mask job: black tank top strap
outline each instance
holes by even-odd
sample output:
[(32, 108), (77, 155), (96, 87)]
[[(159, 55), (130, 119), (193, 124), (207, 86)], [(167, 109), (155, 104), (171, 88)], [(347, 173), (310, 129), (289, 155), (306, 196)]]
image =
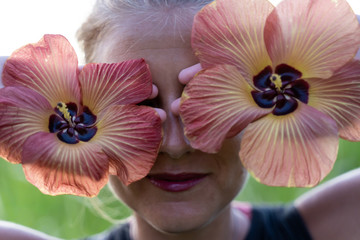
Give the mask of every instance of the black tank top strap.
[(298, 211), (294, 205), (290, 205), (288, 206), (281, 206), (273, 207), (275, 206), (252, 207), (251, 214), (251, 223), (249, 231), (245, 240), (311, 240), (312, 238), (309, 232), (303, 219)]
[(126, 222), (105, 232), (95, 235), (82, 239), (84, 240), (131, 240), (130, 235), (130, 226), (129, 222)]

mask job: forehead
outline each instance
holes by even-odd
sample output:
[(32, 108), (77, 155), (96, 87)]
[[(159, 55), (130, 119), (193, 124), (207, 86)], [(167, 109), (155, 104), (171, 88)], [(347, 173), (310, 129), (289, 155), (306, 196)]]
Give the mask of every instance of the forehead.
[(141, 14), (125, 18), (118, 26), (114, 28), (115, 30), (108, 34), (106, 42), (107, 49), (103, 52), (107, 54), (107, 58), (123, 58), (124, 60), (135, 57), (133, 55), (140, 55), (136, 52), (141, 52), (144, 54), (150, 51), (164, 51), (172, 49), (191, 49), (191, 29), (193, 21), (193, 14), (189, 13), (183, 16), (179, 16), (173, 12), (153, 14), (149, 16)]
[(191, 48), (191, 30), (193, 19), (193, 14), (186, 17), (183, 16), (181, 21), (173, 15), (171, 18), (153, 18), (147, 21), (141, 20), (141, 16), (126, 19), (117, 29), (109, 34), (106, 41), (103, 41), (103, 48), (100, 48), (102, 57), (99, 60), (103, 62), (118, 62), (133, 59), (144, 58), (149, 65), (154, 82), (158, 87), (160, 91), (167, 90), (173, 88), (179, 88), (179, 83), (177, 77), (179, 72), (183, 69), (197, 63), (196, 59)]

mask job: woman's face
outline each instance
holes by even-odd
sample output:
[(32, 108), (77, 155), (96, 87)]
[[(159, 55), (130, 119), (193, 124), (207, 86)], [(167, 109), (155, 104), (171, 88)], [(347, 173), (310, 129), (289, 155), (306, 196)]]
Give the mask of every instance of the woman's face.
[(145, 21), (138, 25), (135, 17), (124, 27), (118, 33), (114, 33), (105, 40), (97, 61), (110, 62), (118, 62), (130, 59), (144, 58), (150, 66), (154, 84), (158, 87), (159, 93), (157, 98), (149, 102), (150, 106), (161, 108), (166, 111), (167, 118), (163, 125), (164, 134), (162, 147), (155, 163), (148, 177), (126, 186), (121, 183), (115, 175), (109, 179), (114, 193), (131, 208), (135, 211), (135, 216), (155, 228), (165, 232), (180, 232), (192, 230), (205, 226), (213, 220), (220, 216), (224, 209), (228, 209), (229, 204), (239, 192), (246, 178), (246, 173), (238, 157), (240, 137), (225, 141), (220, 152), (216, 154), (208, 154), (191, 148), (184, 136), (182, 123), (178, 115), (171, 111), (171, 102), (180, 97), (184, 86), (179, 83), (178, 78), (179, 71), (196, 63), (190, 44), (190, 35), (192, 20), (190, 15), (187, 22), (182, 20), (176, 29), (171, 21)]

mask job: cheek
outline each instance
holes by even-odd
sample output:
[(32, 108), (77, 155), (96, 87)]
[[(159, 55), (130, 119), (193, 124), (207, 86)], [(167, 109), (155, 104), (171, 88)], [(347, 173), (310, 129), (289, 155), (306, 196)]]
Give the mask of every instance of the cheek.
[(123, 198), (122, 196), (126, 193), (124, 193), (126, 190), (125, 186), (120, 182), (116, 176), (112, 176), (112, 174), (109, 178), (109, 185), (112, 192), (115, 196), (121, 200), (123, 200)]
[[(140, 199), (138, 196), (140, 194), (137, 194), (143, 190), (132, 187), (134, 186), (128, 187), (130, 186), (125, 186), (118, 178), (117, 176), (110, 176), (109, 181), (110, 188), (114, 195), (120, 200), (135, 211), (137, 203)], [(136, 185), (138, 184), (133, 184)]]
[(142, 179), (131, 184), (127, 186), (120, 181), (117, 176), (110, 176), (109, 181), (110, 188), (114, 195), (122, 202), (134, 211), (142, 213), (149, 211), (148, 206), (155, 206), (159, 199), (159, 197), (156, 192), (153, 191), (150, 185), (146, 179)]
[(217, 163), (219, 171), (218, 174), (218, 181), (223, 191), (236, 196), (239, 192), (243, 186), (246, 180), (247, 176), (247, 172), (243, 166), (239, 157), (241, 134), (231, 139), (225, 140), (222, 148), (217, 155)]

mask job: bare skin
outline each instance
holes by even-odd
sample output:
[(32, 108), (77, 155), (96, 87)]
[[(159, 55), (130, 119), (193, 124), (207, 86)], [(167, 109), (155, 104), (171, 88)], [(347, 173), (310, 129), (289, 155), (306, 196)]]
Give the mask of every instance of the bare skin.
[(314, 239), (335, 240), (341, 239), (354, 240), (360, 239), (359, 217), (360, 215), (360, 169), (356, 169), (332, 180), (312, 190), (295, 201), (295, 205), (299, 210), (304, 219), (309, 230)]
[(35, 230), (13, 223), (4, 221), (0, 221), (0, 240), (57, 240), (58, 238), (53, 237)]

